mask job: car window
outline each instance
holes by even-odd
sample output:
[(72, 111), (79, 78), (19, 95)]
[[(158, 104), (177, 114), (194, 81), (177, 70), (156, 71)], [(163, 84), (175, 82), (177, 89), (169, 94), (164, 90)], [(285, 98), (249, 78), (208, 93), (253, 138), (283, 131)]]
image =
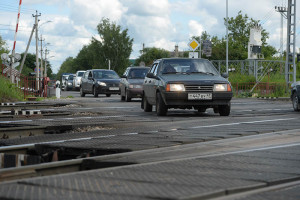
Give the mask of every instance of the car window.
[(149, 70), (150, 69), (144, 68), (134, 68), (129, 71), (128, 78), (133, 79), (144, 79)]
[(173, 60), (164, 60), (160, 72), (163, 74), (185, 73), (205, 73), (215, 75), (219, 75), (219, 73), (211, 63), (207, 60), (203, 60), (191, 59), (193, 60), (185, 59), (175, 59)]
[(94, 78), (97, 79), (118, 79), (120, 78), (116, 72), (112, 71), (94, 71), (93, 74)]
[(126, 70), (123, 75), (127, 76), (128, 74), (129, 69), (126, 69)]
[(151, 69), (150, 72), (150, 73), (154, 73), (156, 69), (157, 65), (157, 63), (156, 63), (154, 64), (153, 64)]
[(78, 72), (77, 77), (82, 77), (84, 74), (84, 72)]

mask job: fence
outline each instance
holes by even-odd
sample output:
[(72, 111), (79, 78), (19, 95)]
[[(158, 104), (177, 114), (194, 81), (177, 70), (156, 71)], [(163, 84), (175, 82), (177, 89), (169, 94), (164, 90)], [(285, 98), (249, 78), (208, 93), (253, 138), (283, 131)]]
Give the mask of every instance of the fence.
[(235, 96), (248, 96), (254, 94), (255, 94), (258, 96), (272, 96), (270, 95), (277, 96), (282, 96), (286, 94), (286, 84), (284, 83), (276, 83), (262, 82), (258, 83), (252, 82), (254, 83), (236, 83), (232, 84), (232, 89)]
[(8, 78), (15, 84), (16, 84), (16, 87), (20, 89), (24, 95), (24, 98), (27, 98), (28, 96), (43, 97), (47, 97), (47, 87), (48, 80), (46, 79), (37, 80), (35, 76), (23, 76), (25, 75), (19, 73), (18, 70), (9, 68), (4, 66), (6, 65), (2, 65), (0, 73), (1, 76)]
[[(241, 74), (252, 75), (255, 77), (257, 82), (260, 82), (263, 78), (265, 76), (268, 74), (273, 73), (278, 73), (284, 77), (285, 70), (285, 61), (267, 60), (229, 60), (228, 63), (228, 69), (229, 73), (233, 72)], [(212, 60), (212, 62), (217, 69), (218, 69), (220, 73), (222, 73), (226, 72), (226, 60)]]

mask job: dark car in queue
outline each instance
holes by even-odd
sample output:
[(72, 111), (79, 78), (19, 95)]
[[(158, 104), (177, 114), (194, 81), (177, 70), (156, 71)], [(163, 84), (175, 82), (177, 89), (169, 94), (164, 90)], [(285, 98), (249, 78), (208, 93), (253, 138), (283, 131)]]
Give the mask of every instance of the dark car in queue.
[(66, 79), (66, 86), (65, 87), (66, 91), (73, 90), (73, 80), (75, 76), (72, 74), (68, 75), (68, 77)]
[(300, 81), (294, 83), (292, 83), (291, 88), (291, 98), (294, 111), (300, 111), (300, 100), (299, 102), (300, 98)]
[(114, 71), (113, 70), (99, 69), (91, 69), (93, 70), (88, 70), (86, 71), (81, 79), (80, 90), (80, 96), (83, 97), (87, 94), (92, 94), (95, 96), (93, 97), (98, 97), (98, 94), (104, 94), (108, 97), (110, 97), (112, 93), (113, 94), (120, 94), (119, 86), (120, 78), (118, 74)]
[(177, 58), (167, 58), (163, 59), (160, 59), (154, 62), (149, 72), (146, 76), (143, 85), (142, 108), (146, 112), (151, 112), (154, 104), (156, 107), (156, 112), (159, 117), (167, 114), (168, 109), (172, 108), (187, 109), (194, 109), (200, 112), (204, 112), (209, 108), (213, 108), (215, 113), (218, 113), (222, 116), (227, 116), (230, 114), (231, 104), (231, 100), (233, 95), (230, 82), (225, 78), (228, 78), (228, 74), (220, 74), (215, 68), (211, 62), (205, 59)]
[(124, 100), (128, 102), (133, 98), (140, 98), (142, 97), (143, 89), (143, 85), (144, 79), (150, 68), (148, 67), (128, 67), (125, 71), (123, 75), (121, 76), (120, 85), (119, 84), (120, 90), (121, 100), (124, 101)]

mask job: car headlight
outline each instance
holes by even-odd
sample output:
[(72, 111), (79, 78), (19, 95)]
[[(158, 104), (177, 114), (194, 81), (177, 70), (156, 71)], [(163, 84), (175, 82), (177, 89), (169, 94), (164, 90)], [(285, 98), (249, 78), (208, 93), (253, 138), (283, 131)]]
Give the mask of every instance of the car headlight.
[(167, 84), (166, 91), (170, 91), (173, 92), (171, 91), (176, 92), (185, 91), (185, 88), (183, 84)]
[(214, 87), (213, 91), (216, 92), (227, 91), (231, 91), (231, 86), (228, 84), (215, 84)]
[(137, 88), (142, 88), (142, 85), (134, 85), (130, 84), (129, 87), (130, 89)]
[(98, 81), (98, 83), (97, 81), (98, 85), (102, 86), (106, 86), (106, 83), (104, 82)]

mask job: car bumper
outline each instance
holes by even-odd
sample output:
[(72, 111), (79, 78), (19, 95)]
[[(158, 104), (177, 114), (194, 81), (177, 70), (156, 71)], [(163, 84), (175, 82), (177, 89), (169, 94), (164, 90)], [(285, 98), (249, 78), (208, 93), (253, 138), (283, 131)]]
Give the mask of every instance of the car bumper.
[(116, 87), (100, 86), (98, 86), (97, 89), (97, 93), (100, 94), (120, 94), (120, 90), (119, 87), (117, 91), (116, 88)]
[(134, 98), (140, 98), (142, 97), (143, 89), (141, 88), (129, 88), (127, 89), (128, 95), (129, 97)]
[(80, 83), (75, 83), (74, 87), (76, 88), (80, 88)]
[(164, 92), (166, 93), (162, 93), (162, 96), (164, 101), (166, 105), (171, 107), (174, 106), (210, 106), (225, 105), (229, 105), (232, 98), (233, 94), (232, 92), (222, 92), (212, 93), (212, 99), (210, 100), (188, 100), (188, 93), (186, 92), (179, 93), (171, 92)]

